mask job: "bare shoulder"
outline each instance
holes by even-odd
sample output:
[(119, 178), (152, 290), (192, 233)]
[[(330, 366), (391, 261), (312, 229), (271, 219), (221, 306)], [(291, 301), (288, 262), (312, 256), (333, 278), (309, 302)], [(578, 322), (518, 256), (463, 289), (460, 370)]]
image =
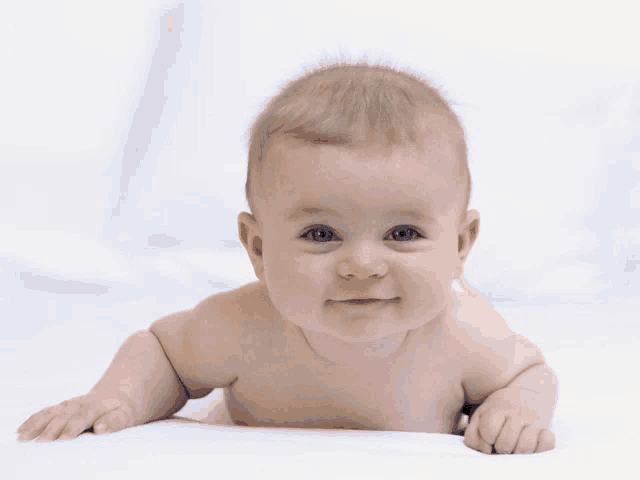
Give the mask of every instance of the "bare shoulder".
[(544, 357), (538, 348), (525, 337), (511, 330), (506, 320), (475, 290), (466, 284), (463, 292), (454, 294), (454, 306), (452, 313), (455, 336), (463, 364), (462, 381), (467, 399), (472, 403), (479, 403), (491, 393), (506, 386), (513, 378), (525, 369), (536, 363), (544, 362)]
[(223, 317), (231, 320), (233, 324), (231, 327), (235, 333), (246, 341), (253, 335), (281, 334), (284, 329), (284, 321), (271, 302), (266, 286), (262, 282), (256, 281), (230, 291), (210, 297), (199, 305), (203, 312), (203, 319), (207, 322), (202, 328), (207, 328), (214, 319)]
[(236, 381), (241, 374), (243, 362), (243, 343), (246, 343), (247, 331), (251, 329), (251, 320), (262, 306), (264, 301), (261, 297), (259, 281), (232, 290), (212, 295), (203, 300), (192, 309), (165, 316), (154, 322), (149, 329), (157, 337), (176, 372), (185, 386), (191, 398), (200, 398), (209, 394), (213, 389), (228, 387)]
[(482, 343), (484, 340), (499, 341), (503, 340), (513, 335), (506, 321), (481, 295), (478, 291), (474, 289), (466, 283), (462, 283), (463, 292), (453, 291), (453, 307), (452, 311), (453, 323), (456, 334), (462, 342), (462, 340)]

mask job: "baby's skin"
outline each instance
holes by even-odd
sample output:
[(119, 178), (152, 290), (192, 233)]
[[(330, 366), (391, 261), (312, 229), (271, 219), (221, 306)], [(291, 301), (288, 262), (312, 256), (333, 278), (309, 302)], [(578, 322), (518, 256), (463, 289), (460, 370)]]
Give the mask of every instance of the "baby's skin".
[[(243, 212), (238, 217), (240, 236), (259, 281), (209, 297), (192, 309), (159, 319), (142, 335), (121, 347), (121, 358), (156, 356), (145, 366), (116, 361), (90, 393), (34, 414), (19, 429), (20, 439), (47, 441), (70, 438), (102, 423), (108, 433), (169, 416), (181, 409), (189, 398), (202, 398), (216, 388), (224, 388), (226, 408), (234, 425), (298, 428), (334, 428), (455, 434), (465, 411), (472, 414), (464, 432), (464, 445), (485, 454), (538, 453), (555, 448), (555, 438), (549, 428), (556, 399), (556, 379), (539, 349), (524, 337), (511, 331), (503, 318), (463, 280), (463, 265), (478, 235), (479, 215), (474, 209), (459, 215), (459, 193), (451, 165), (455, 152), (446, 141), (436, 141), (423, 151), (357, 152), (331, 147), (316, 148), (283, 141), (273, 152), (273, 175), (265, 177), (262, 191), (268, 194), (268, 201), (262, 201), (256, 216)], [(142, 374), (153, 393), (142, 393), (138, 380)], [(458, 279), (463, 292), (451, 289), (452, 279)]]

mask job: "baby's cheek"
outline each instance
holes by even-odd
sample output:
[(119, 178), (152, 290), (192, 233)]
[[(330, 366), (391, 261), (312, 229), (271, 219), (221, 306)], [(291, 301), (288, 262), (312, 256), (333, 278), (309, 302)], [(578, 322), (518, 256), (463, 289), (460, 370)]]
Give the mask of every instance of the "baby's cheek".
[(275, 267), (281, 271), (277, 274), (286, 278), (282, 285), (286, 284), (287, 290), (301, 297), (305, 297), (311, 304), (316, 303), (320, 300), (326, 300), (325, 296), (328, 290), (333, 290), (332, 285), (335, 281), (332, 275), (333, 268), (330, 262), (324, 257), (315, 255), (286, 261)]

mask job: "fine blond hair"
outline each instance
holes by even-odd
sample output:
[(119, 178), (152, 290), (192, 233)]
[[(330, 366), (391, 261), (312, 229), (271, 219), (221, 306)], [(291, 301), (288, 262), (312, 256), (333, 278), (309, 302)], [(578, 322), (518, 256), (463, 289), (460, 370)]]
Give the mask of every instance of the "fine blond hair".
[(458, 215), (463, 217), (468, 209), (471, 192), (471, 179), (468, 164), (468, 150), (464, 131), (461, 121), (441, 92), (428, 81), (417, 74), (381, 64), (372, 64), (362, 60), (357, 63), (337, 62), (316, 67), (284, 85), (278, 94), (269, 101), (251, 125), (248, 143), (248, 162), (245, 195), (252, 214), (256, 216), (256, 198), (263, 173), (264, 160), (270, 147), (279, 139), (292, 138), (308, 145), (324, 146), (333, 145), (350, 149), (391, 148), (396, 147), (419, 146), (432, 133), (428, 119), (445, 118), (453, 133), (453, 140), (457, 156), (457, 186), (465, 185), (463, 207)]

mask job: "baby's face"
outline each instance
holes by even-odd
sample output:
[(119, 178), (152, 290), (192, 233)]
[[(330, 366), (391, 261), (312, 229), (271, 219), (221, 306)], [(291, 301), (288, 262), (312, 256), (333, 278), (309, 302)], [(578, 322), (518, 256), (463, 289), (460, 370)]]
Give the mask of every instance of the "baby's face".
[[(272, 303), (285, 318), (305, 330), (332, 335), (344, 341), (371, 341), (420, 327), (438, 316), (448, 304), (451, 281), (459, 275), (471, 245), (458, 252), (458, 236), (477, 216), (472, 215), (459, 226), (457, 221), (463, 190), (459, 188), (454, 176), (455, 152), (446, 142), (436, 142), (420, 154), (415, 148), (385, 152), (350, 151), (337, 147), (311, 147), (287, 141), (277, 143), (271, 150), (258, 210), (263, 223), (250, 225), (250, 238), (255, 235), (262, 239), (262, 257), (254, 255), (252, 261), (258, 277), (266, 284)], [(340, 302), (352, 298), (372, 298), (384, 300), (365, 305)]]

